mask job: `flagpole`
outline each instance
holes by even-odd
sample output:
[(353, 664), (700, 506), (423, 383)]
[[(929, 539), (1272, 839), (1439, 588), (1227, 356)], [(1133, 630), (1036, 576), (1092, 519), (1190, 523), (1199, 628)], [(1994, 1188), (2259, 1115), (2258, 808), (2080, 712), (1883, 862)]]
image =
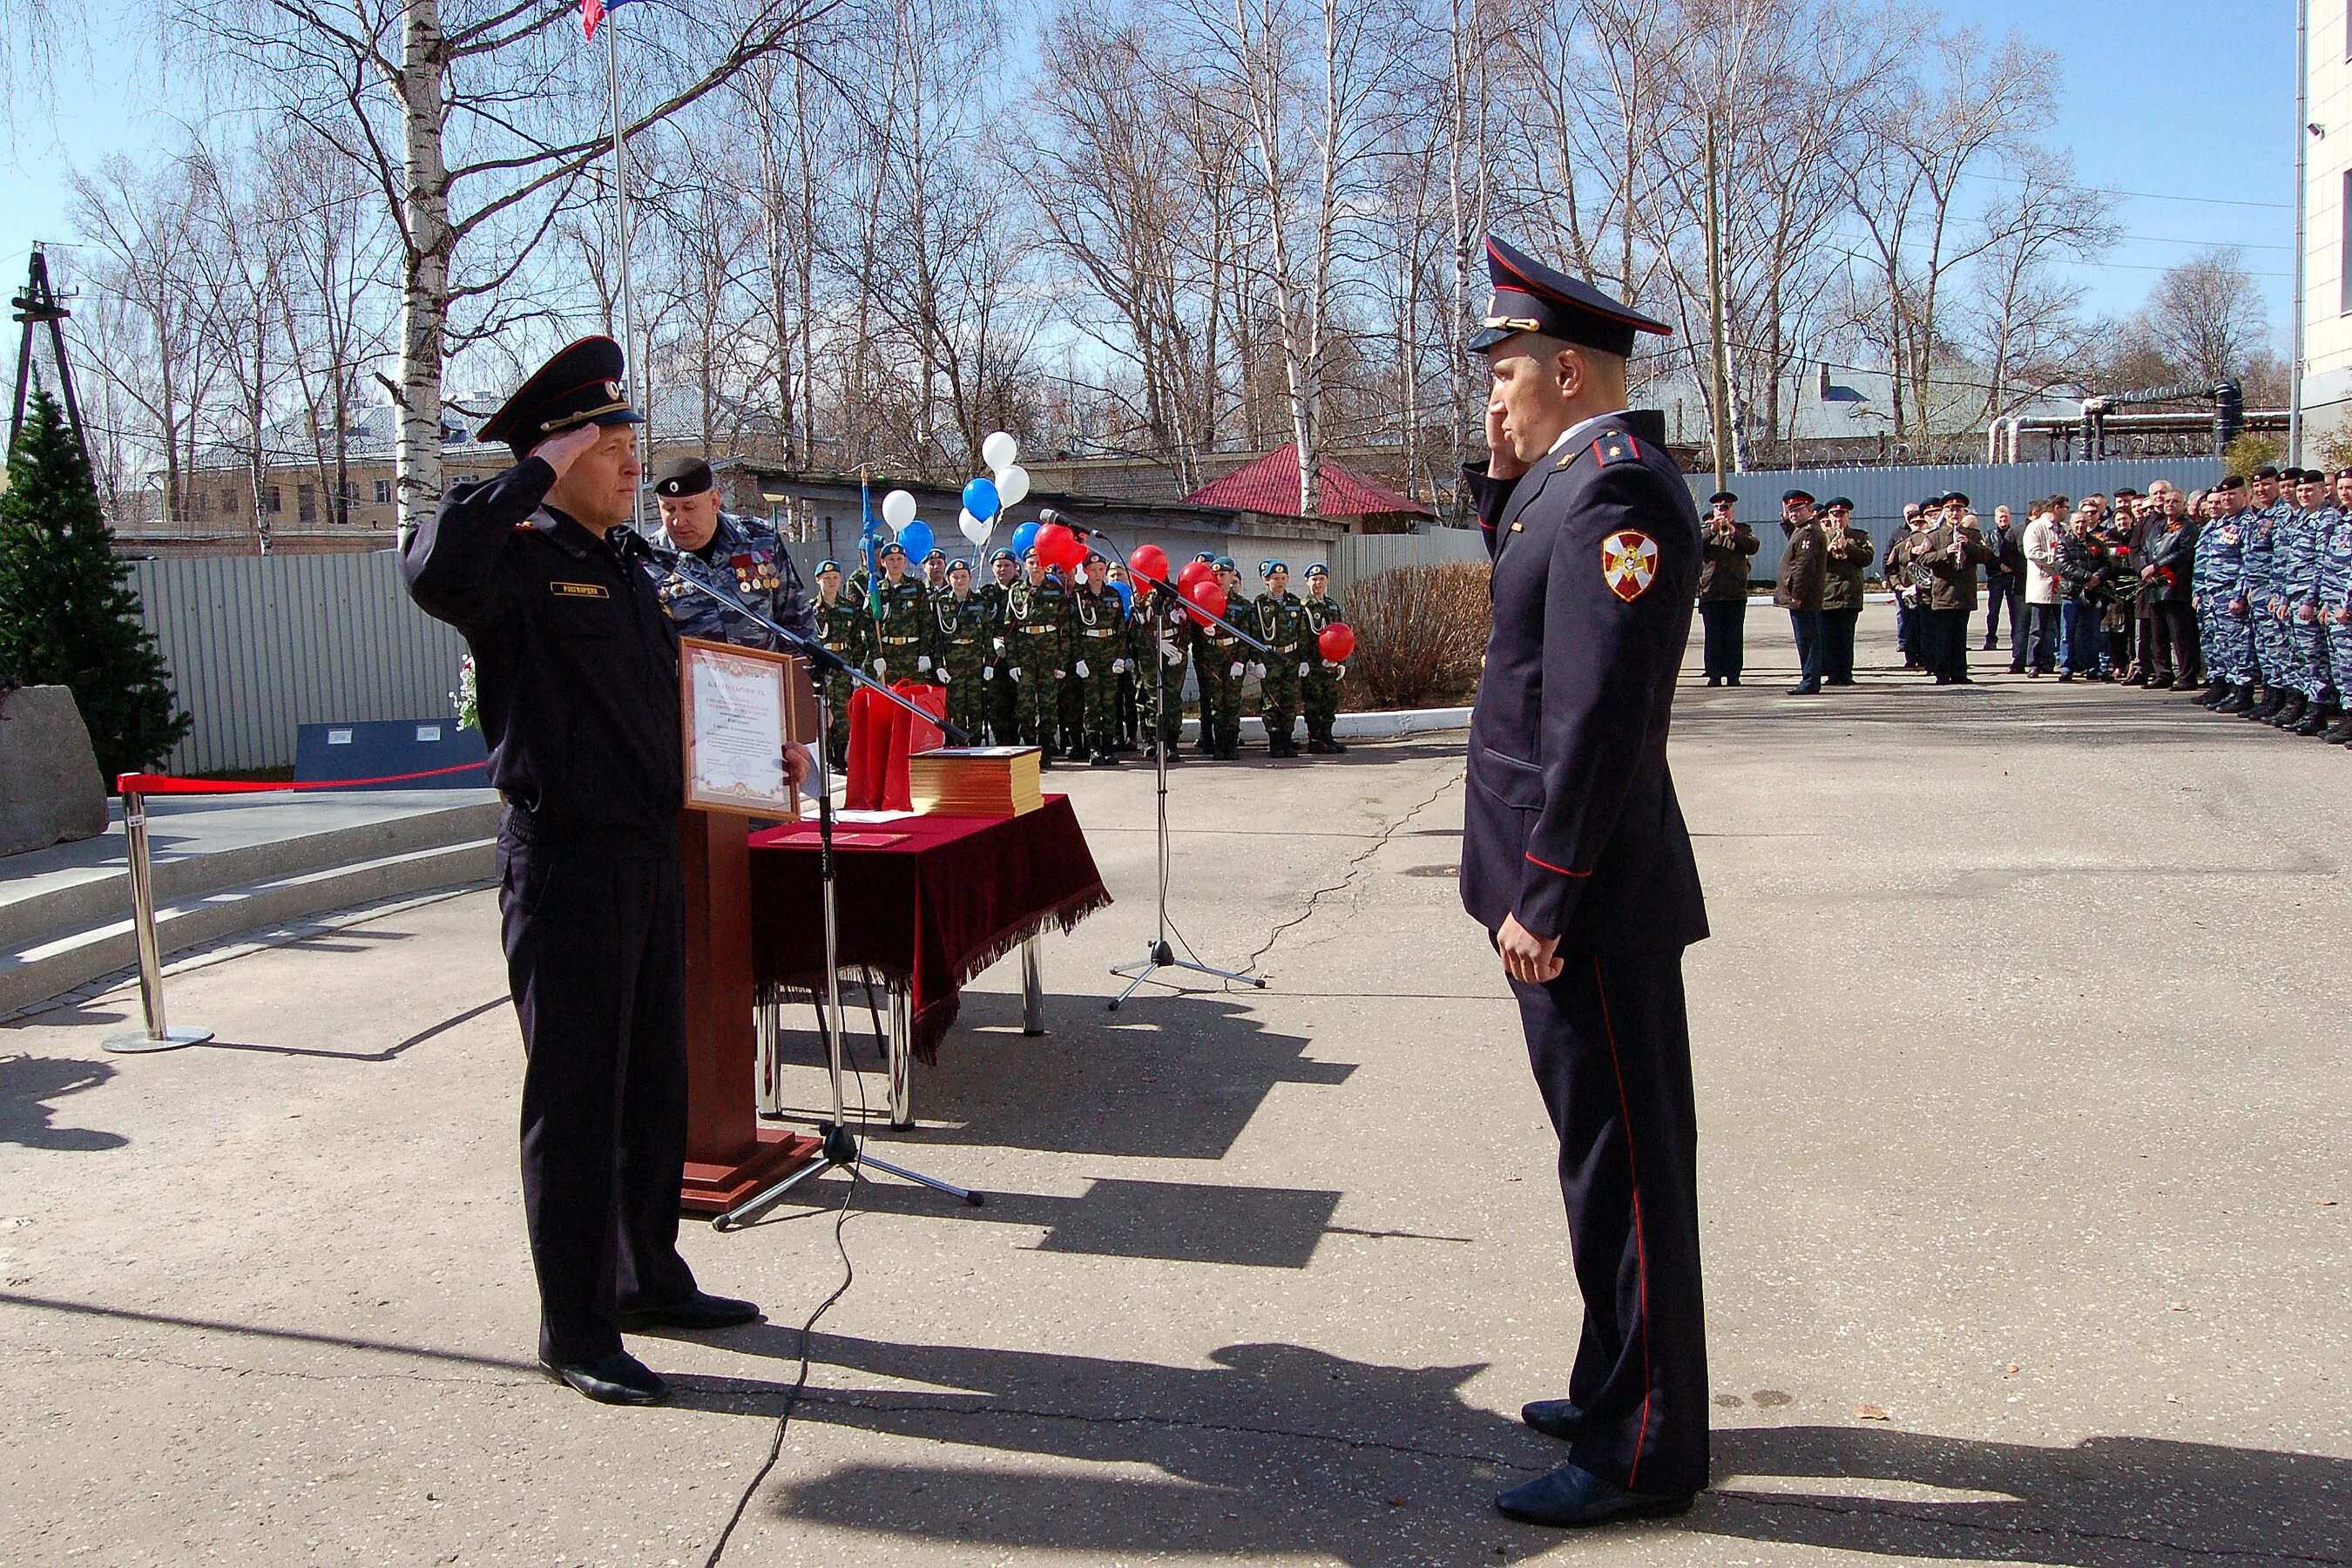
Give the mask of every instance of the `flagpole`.
[[(625, 374), (632, 402), (646, 420), (640, 460), (651, 463), (653, 433), (650, 384), (635, 331), (630, 271), (631, 230), (628, 205), (624, 123), (618, 58), (617, 7), (609, 4), (601, 23), (607, 35), (608, 79), (611, 109), (616, 243), (618, 247), (618, 287), (621, 303)], [(632, 523), (643, 529), (643, 485), (633, 495)]]

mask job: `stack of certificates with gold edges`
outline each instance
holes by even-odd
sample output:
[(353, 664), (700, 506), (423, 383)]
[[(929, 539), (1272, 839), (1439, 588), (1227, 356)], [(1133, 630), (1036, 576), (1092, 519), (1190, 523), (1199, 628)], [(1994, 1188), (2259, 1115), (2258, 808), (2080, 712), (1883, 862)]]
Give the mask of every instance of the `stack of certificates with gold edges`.
[(1041, 751), (1035, 746), (939, 748), (908, 757), (910, 804), (914, 812), (963, 816), (999, 817), (1024, 815), (1041, 807)]

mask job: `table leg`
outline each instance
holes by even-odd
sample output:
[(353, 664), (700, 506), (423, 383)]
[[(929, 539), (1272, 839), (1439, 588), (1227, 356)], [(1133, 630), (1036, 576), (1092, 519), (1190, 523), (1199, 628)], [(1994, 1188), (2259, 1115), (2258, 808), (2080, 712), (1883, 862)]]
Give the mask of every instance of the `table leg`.
[(756, 1109), (761, 1115), (772, 1117), (782, 1113), (780, 1042), (782, 1025), (782, 987), (772, 981), (761, 984), (755, 1001), (755, 1026), (757, 1044)]
[(1021, 949), (1024, 1016), (1024, 1035), (1034, 1037), (1045, 1035), (1040, 938), (1033, 934), (1024, 942)]
[(912, 1050), (908, 982), (895, 979), (887, 984), (889, 1013), (887, 1072), (890, 1123), (896, 1129), (911, 1128), (911, 1058)]

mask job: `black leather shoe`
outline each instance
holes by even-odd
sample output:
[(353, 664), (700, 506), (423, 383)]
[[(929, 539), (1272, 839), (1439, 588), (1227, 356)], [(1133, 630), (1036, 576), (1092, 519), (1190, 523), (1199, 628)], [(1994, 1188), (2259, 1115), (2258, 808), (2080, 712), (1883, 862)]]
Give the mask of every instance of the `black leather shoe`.
[(653, 1328), (672, 1328), (688, 1330), (714, 1330), (759, 1321), (762, 1316), (761, 1309), (752, 1301), (728, 1298), (698, 1290), (694, 1295), (677, 1304), (664, 1307), (640, 1307), (623, 1310), (619, 1316), (623, 1330), (635, 1332)]
[(1532, 1401), (1522, 1407), (1522, 1420), (1526, 1426), (1544, 1435), (1563, 1440), (1572, 1440), (1582, 1433), (1585, 1415), (1570, 1399)]
[(2233, 715), (2244, 713), (2252, 706), (2251, 689), (2244, 686), (2234, 686), (2229, 695), (2214, 704), (2212, 710), (2218, 713)]
[(667, 1401), (671, 1392), (666, 1381), (625, 1352), (615, 1352), (587, 1364), (559, 1363), (541, 1358), (541, 1365), (552, 1377), (593, 1401), (616, 1405), (647, 1405)]
[(1789, 689), (1786, 694), (1791, 696), (1805, 696), (1821, 694), (1822, 688), (1819, 684), (1801, 684)]
[(1497, 1495), (1495, 1506), (1507, 1516), (1525, 1522), (1564, 1528), (1591, 1526), (1619, 1519), (1674, 1515), (1687, 1511), (1693, 1502), (1691, 1495), (1655, 1496), (1634, 1493), (1570, 1464)]

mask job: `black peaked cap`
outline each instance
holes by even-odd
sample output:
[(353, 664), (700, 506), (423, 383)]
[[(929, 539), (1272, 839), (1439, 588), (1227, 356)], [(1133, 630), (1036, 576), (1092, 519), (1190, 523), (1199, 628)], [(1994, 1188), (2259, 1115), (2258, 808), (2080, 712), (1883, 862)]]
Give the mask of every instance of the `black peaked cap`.
[(590, 423), (604, 426), (643, 424), (643, 416), (629, 405), (623, 351), (612, 338), (597, 335), (582, 339), (561, 350), (527, 380), (478, 431), (479, 441), (507, 443), (520, 458), (550, 436)]
[(1500, 239), (1489, 236), (1486, 246), (1493, 290), (1482, 330), (1468, 342), (1470, 352), (1485, 352), (1519, 332), (1534, 332), (1622, 356), (1630, 355), (1637, 331), (1672, 335), (1672, 326), (1643, 315), (1582, 281), (1542, 265)]

